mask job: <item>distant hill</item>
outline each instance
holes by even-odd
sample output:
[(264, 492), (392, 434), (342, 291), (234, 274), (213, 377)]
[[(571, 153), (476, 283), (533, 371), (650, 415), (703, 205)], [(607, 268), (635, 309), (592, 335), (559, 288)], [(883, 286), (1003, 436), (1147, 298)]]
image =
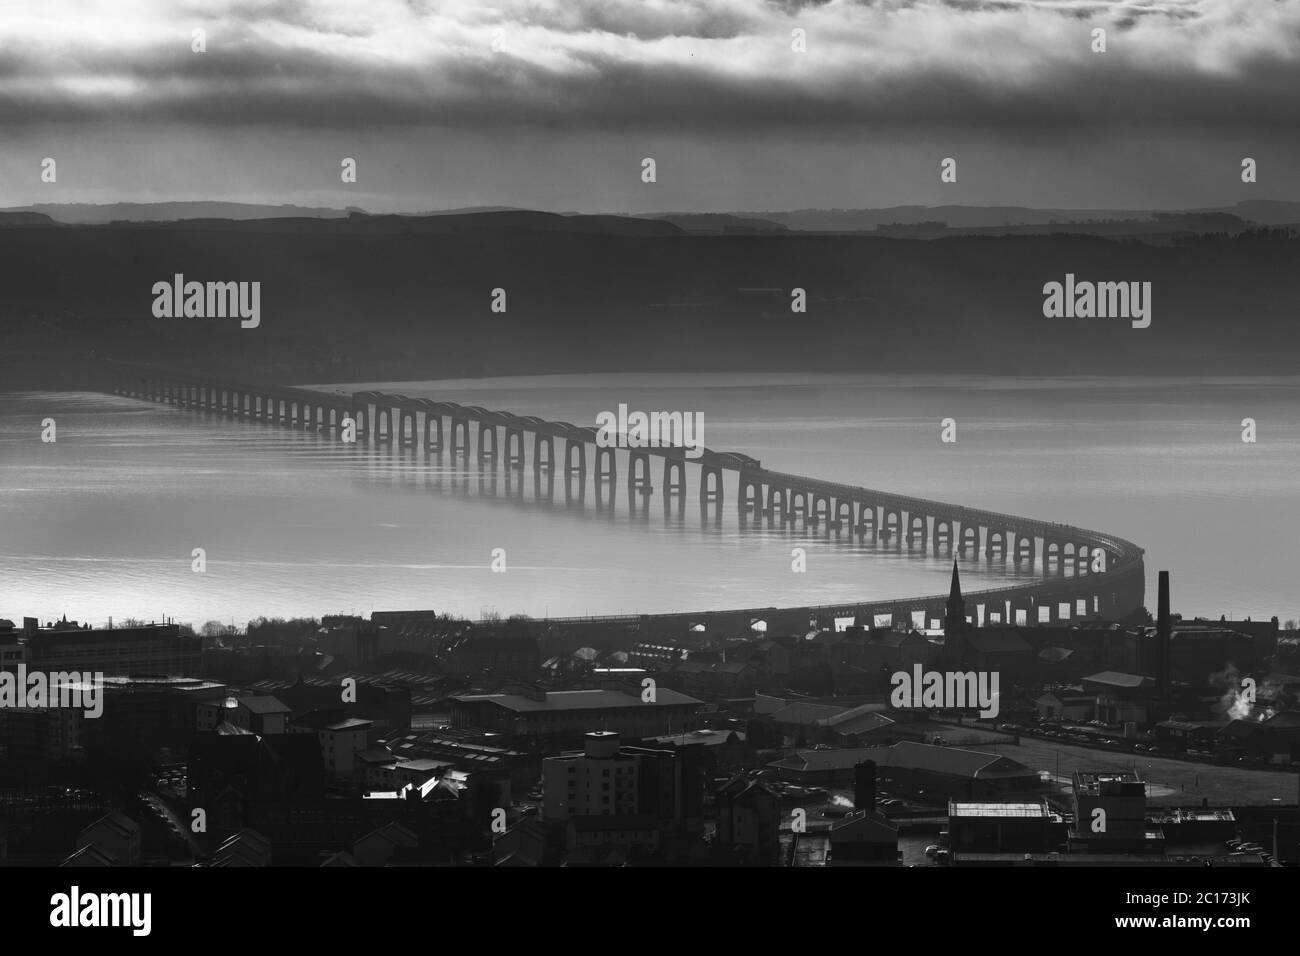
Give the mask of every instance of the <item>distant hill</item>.
[(26, 226), (39, 225), (52, 226), (57, 224), (47, 215), (36, 212), (8, 211), (0, 211), (0, 226)]
[[(0, 256), (7, 280), (0, 284), (0, 388), (88, 384), (107, 361), (145, 361), (243, 379), (322, 382), (597, 371), (795, 371), (994, 374), (1293, 374), (1300, 295), (1300, 241), (1280, 231), (1179, 239), (1162, 245), (1084, 235), (922, 238), (798, 233), (695, 235), (663, 220), (510, 211), (415, 218), (398, 216), (67, 226), (14, 225), (0, 230)], [(1046, 319), (1042, 286), (1069, 273), (1084, 280), (1152, 282), (1152, 325), (1136, 330), (1124, 319)], [(245, 331), (232, 319), (154, 318), (152, 286), (178, 273), (193, 281), (261, 281), (261, 326)], [(790, 313), (790, 289), (806, 290), (807, 314)], [(507, 290), (507, 312), (491, 312), (492, 289)]]
[[(668, 221), (686, 232), (716, 235), (794, 231), (815, 232), (871, 232), (881, 229), (898, 232), (905, 226), (927, 226), (941, 224), (940, 232), (987, 230), (990, 235), (1002, 230), (1031, 226), (1058, 227), (1059, 231), (1099, 233), (1096, 227), (1107, 224), (1137, 224), (1136, 233), (1168, 232), (1178, 218), (1219, 214), (1234, 216), (1246, 224), (1275, 226), (1300, 221), (1300, 201), (1250, 200), (1232, 206), (1185, 210), (1116, 209), (1038, 209), (1020, 206), (913, 205), (858, 209), (806, 209), (782, 211), (705, 213), (691, 211), (599, 216), (574, 213), (541, 213), (510, 206), (480, 206), (399, 214), (414, 219), (504, 214), (549, 215), (617, 220), (638, 219)], [(104, 224), (114, 222), (170, 222), (188, 220), (344, 219), (369, 213), (362, 209), (204, 201), (151, 203), (73, 204), (47, 203), (1, 210), (0, 217), (34, 213), (63, 224)]]
[(191, 201), (185, 202), (87, 204), (81, 203), (44, 203), (0, 211), (5, 212), (31, 212), (44, 215), (58, 223), (77, 224), (107, 223), (117, 221), (170, 221), (199, 218), (243, 220), (283, 217), (344, 218), (349, 214), (344, 210), (322, 207), (305, 207), (289, 205), (267, 205), (213, 201)]
[(703, 234), (737, 234), (763, 232), (783, 232), (788, 231), (787, 227), (773, 220), (739, 216), (730, 214), (698, 213), (670, 213), (648, 217), (670, 222), (688, 232)]
[[(1279, 225), (1300, 220), (1300, 203), (1259, 200), (1241, 202), (1234, 206), (1187, 210), (1115, 209), (1041, 209), (1019, 206), (910, 205), (869, 209), (812, 209), (724, 213), (715, 217), (720, 221), (731, 220), (760, 230), (818, 232), (873, 232), (879, 230), (902, 234), (906, 227), (920, 227), (926, 235), (957, 232), (995, 234), (1024, 227), (1054, 227), (1055, 231), (1118, 234), (1126, 231), (1144, 235), (1171, 233), (1185, 228), (1194, 231), (1203, 226), (1193, 219), (1210, 215), (1232, 216), (1243, 225)], [(711, 216), (688, 213), (667, 213), (654, 216), (672, 221), (692, 232), (723, 231), (708, 227)]]

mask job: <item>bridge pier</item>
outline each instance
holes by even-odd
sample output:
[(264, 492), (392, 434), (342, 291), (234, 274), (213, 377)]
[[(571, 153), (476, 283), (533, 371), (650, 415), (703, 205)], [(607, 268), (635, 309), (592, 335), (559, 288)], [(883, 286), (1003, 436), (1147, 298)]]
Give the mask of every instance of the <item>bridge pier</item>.
[(808, 491), (796, 488), (791, 490), (788, 514), (791, 521), (801, 517), (806, 525), (810, 514), (808, 497), (810, 496)]
[(376, 412), (374, 442), (376, 445), (383, 444), (391, 444), (393, 438), (392, 419), (392, 409), (386, 405), (376, 405)]
[(566, 468), (564, 481), (566, 506), (582, 506), (585, 502), (585, 492), (586, 486), (585, 471), (576, 471)]
[[(566, 437), (564, 450), (566, 469), (567, 474), (581, 474), (585, 481), (586, 469), (586, 461), (585, 442)], [(577, 459), (575, 465), (575, 454)]]
[(710, 505), (715, 505), (718, 516), (720, 517), (724, 501), (723, 475), (720, 467), (702, 465), (700, 476), (700, 501), (702, 512), (707, 512)]
[(479, 422), (477, 449), (477, 458), (480, 463), (489, 462), (495, 463), (498, 456), (498, 430), (496, 426), (483, 421)]
[(554, 472), (549, 467), (544, 470), (534, 468), (534, 499), (540, 501), (553, 501), (554, 493)]
[(1063, 574), (1063, 547), (1058, 540), (1044, 539), (1043, 554), (1043, 570), (1045, 575), (1052, 570), (1052, 565), (1055, 565), (1055, 569), (1058, 574)]
[(518, 427), (507, 427), (505, 434), (505, 457), (507, 468), (515, 468), (522, 469), (526, 459), (524, 432)]
[(653, 490), (650, 472), (649, 453), (634, 450), (629, 452), (628, 492), (635, 508), (635, 498), (638, 493), (647, 497)]
[(831, 498), (822, 492), (810, 493), (811, 506), (809, 520), (814, 528), (819, 527), (822, 522), (829, 524), (832, 519), (832, 505)]
[(869, 502), (860, 502), (858, 508), (858, 516), (856, 529), (859, 535), (874, 538), (876, 534), (879, 523), (877, 519), (877, 510), (875, 505)]
[[(555, 454), (553, 438), (548, 435), (544, 435), (540, 432), (534, 432), (533, 466), (535, 471), (553, 472), (554, 468), (554, 460)], [(542, 455), (543, 449), (546, 454)]]
[(835, 503), (834, 517), (831, 523), (831, 528), (838, 531), (846, 527), (852, 528), (854, 524), (854, 501), (850, 498), (838, 498)]
[[(617, 484), (612, 473), (608, 477), (607, 482), (601, 479), (598, 471), (596, 480), (594, 482), (595, 506), (597, 511), (608, 510), (612, 512), (616, 509)], [(598, 449), (597, 467), (599, 470), (599, 451), (605, 449)], [(604, 500), (608, 489), (608, 503)]]
[(452, 459), (462, 455), (466, 461), (469, 457), (471, 440), (469, 419), (465, 418), (460, 418), (453, 416), (451, 420), (450, 450)]
[[(761, 516), (763, 512), (763, 483), (744, 471), (739, 474), (738, 501), (738, 513), (743, 517), (751, 514), (755, 517)], [(701, 478), (703, 483), (703, 474)]]
[(617, 476), (617, 464), (616, 449), (612, 447), (605, 447), (597, 446), (595, 453), (595, 481), (598, 486), (607, 482), (613, 490)]
[(775, 484), (769, 483), (767, 490), (767, 500), (764, 515), (770, 519), (775, 519), (782, 522), (787, 521), (788, 511), (789, 494), (788, 490)]
[(419, 446), (419, 437), (417, 413), (414, 408), (403, 406), (399, 408), (398, 429), (398, 439), (400, 447)]
[(684, 459), (665, 457), (663, 472), (663, 494), (665, 505), (675, 496), (684, 501), (687, 484)]
[(443, 421), (441, 413), (431, 410), (426, 410), (424, 422), (424, 443), (426, 452), (442, 453), (444, 446)]

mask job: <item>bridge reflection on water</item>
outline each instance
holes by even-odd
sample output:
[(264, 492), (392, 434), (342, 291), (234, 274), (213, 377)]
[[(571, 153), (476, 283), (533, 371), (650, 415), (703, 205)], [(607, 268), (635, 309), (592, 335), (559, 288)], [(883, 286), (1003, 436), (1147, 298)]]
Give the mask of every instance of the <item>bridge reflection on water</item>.
[[(372, 391), (349, 394), (270, 386), (240, 385), (146, 371), (121, 374), (108, 389), (114, 393), (214, 415), (314, 432), (341, 442), (350, 431), (372, 457), (366, 481), (386, 480), (408, 490), (454, 494), (535, 507), (561, 508), (595, 518), (616, 516), (683, 525), (690, 513), (705, 527), (720, 528), (728, 500), (734, 500), (737, 527), (748, 533), (837, 541), (890, 553), (978, 558), (1021, 579), (1005, 587), (967, 592), (967, 606), (979, 623), (1033, 623), (1122, 616), (1144, 603), (1143, 549), (1116, 536), (1067, 525), (976, 509), (766, 469), (750, 455), (706, 449), (696, 458), (686, 458), (682, 448), (610, 448), (597, 445), (598, 429), (477, 407)], [(946, 593), (789, 610), (825, 627), (848, 617), (866, 624), (887, 616), (932, 626), (944, 616)], [(770, 608), (655, 615), (656, 619), (770, 618)], [(601, 620), (636, 621), (636, 616), (616, 616)]]

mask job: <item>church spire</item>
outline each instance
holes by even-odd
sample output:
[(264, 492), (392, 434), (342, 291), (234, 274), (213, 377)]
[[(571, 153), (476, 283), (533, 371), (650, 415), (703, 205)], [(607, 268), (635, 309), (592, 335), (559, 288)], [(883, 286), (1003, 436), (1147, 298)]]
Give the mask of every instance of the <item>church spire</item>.
[(951, 582), (950, 594), (947, 603), (945, 621), (945, 633), (951, 633), (955, 630), (965, 628), (967, 624), (965, 606), (961, 592), (958, 565), (954, 558)]

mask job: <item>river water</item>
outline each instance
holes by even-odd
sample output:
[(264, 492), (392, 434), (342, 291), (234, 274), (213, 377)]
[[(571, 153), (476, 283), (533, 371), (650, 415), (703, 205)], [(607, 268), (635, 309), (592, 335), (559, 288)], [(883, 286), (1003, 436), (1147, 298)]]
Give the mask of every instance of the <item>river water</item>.
[[(623, 460), (615, 511), (596, 511), (590, 473), (583, 504), (567, 503), (561, 474), (549, 499), (528, 468), (507, 487), (501, 471), (418, 451), (344, 444), (330, 437), (96, 393), (0, 393), (0, 617), (203, 621), (431, 608), (476, 618), (484, 614), (553, 616), (813, 604), (946, 592), (951, 559), (817, 532), (739, 527), (733, 475), (721, 522), (701, 522), (693, 473), (684, 515), (663, 515), (660, 470), (648, 515), (629, 514)], [(346, 391), (373, 388), (591, 425), (602, 410), (676, 410), (702, 413), (707, 447), (750, 454), (768, 468), (1077, 525), (1120, 535), (1145, 548), (1151, 606), (1157, 569), (1172, 570), (1174, 609), (1185, 614), (1300, 617), (1293, 558), (1300, 521), (1300, 379), (1068, 379), (694, 374), (581, 376), (311, 386)], [(961, 562), (965, 587), (997, 586), (1017, 572), (973, 556)], [(1243, 443), (1241, 422), (1255, 418), (1258, 441)], [(939, 440), (944, 418), (955, 419), (956, 442)], [(41, 441), (44, 419), (55, 419), (55, 442)], [(806, 551), (806, 572), (792, 570), (796, 547)], [(503, 549), (505, 572), (492, 571), (494, 549)], [(196, 573), (194, 549), (202, 549), (206, 567)]]

